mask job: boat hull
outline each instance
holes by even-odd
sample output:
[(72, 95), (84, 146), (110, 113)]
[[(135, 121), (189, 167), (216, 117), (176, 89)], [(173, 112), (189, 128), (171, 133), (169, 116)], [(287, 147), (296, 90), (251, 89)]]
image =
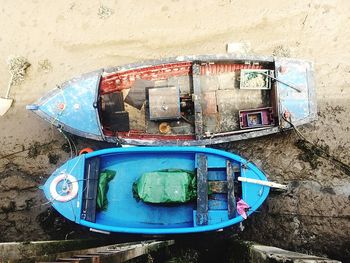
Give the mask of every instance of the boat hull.
[[(52, 92), (27, 108), (60, 129), (82, 137), (114, 143), (137, 145), (184, 145), (191, 146), (216, 144), (264, 136), (305, 124), (317, 119), (316, 98), (312, 63), (301, 60), (260, 56), (236, 56), (232, 54), (223, 55), (186, 56), (141, 62), (101, 70), (86, 74), (66, 82), (59, 86)], [(249, 89), (236, 87), (240, 72), (247, 70), (265, 71), (261, 67), (281, 81), (270, 81), (266, 88), (257, 89), (253, 87)], [(263, 114), (267, 111), (271, 112), (264, 124), (252, 126), (240, 127), (240, 123), (246, 123), (247, 112), (257, 111), (263, 109), (256, 114)], [(117, 95), (121, 104), (106, 115), (102, 101), (111, 94)], [(174, 93), (169, 93), (172, 88), (179, 89)], [(169, 127), (161, 132), (161, 125)], [(152, 97), (150, 90), (159, 95)], [(157, 105), (156, 101), (162, 101), (163, 105)], [(175, 99), (177, 91), (180, 99)], [(192, 105), (187, 108), (186, 103)], [(297, 87), (293, 89), (288, 86)]]
[[(130, 147), (128, 148), (113, 148), (94, 152), (79, 156), (69, 161), (53, 173), (44, 186), (44, 191), (47, 199), (52, 201), (52, 205), (64, 216), (73, 221), (84, 226), (103, 231), (148, 234), (174, 234), (213, 231), (236, 224), (245, 219), (233, 208), (237, 203), (238, 199), (244, 200), (250, 207), (248, 216), (252, 214), (264, 201), (268, 197), (269, 187), (260, 185), (237, 181), (237, 176), (267, 181), (265, 175), (253, 164), (234, 154), (209, 148), (189, 147)], [(197, 199), (187, 203), (177, 204), (152, 204), (143, 202), (133, 198), (132, 185), (144, 173), (157, 171), (165, 169), (177, 169), (194, 171), (197, 175), (197, 187), (198, 194)], [(116, 172), (115, 178), (109, 183), (109, 189), (107, 194), (108, 208), (104, 211), (97, 211), (93, 204), (86, 205), (87, 201), (86, 194), (87, 189), (91, 190), (96, 179), (91, 178), (90, 168), (98, 158), (98, 171), (111, 170)], [(66, 202), (55, 200), (50, 189), (52, 185), (63, 172), (67, 172), (76, 178), (79, 190), (77, 196)], [(207, 187), (201, 188), (198, 184), (202, 177), (198, 177), (200, 155), (206, 158), (207, 171), (206, 175)], [(234, 181), (235, 187), (231, 189), (227, 183), (227, 167), (228, 163), (234, 167)], [(207, 194), (208, 198), (205, 204), (198, 200), (201, 195), (198, 189), (208, 189), (214, 188), (212, 193)], [(199, 207), (204, 204), (208, 209), (204, 213), (205, 223), (198, 219), (202, 211)], [(231, 190), (236, 192), (230, 197)], [(221, 190), (217, 189), (221, 183)]]

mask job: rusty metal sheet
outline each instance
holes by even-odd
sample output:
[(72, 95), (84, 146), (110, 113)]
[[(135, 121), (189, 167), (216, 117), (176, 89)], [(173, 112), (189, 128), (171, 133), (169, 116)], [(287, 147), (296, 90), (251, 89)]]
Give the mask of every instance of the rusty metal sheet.
[(181, 117), (180, 110), (180, 106), (179, 87), (171, 87), (149, 88), (149, 106), (150, 120), (178, 119)]
[(203, 115), (216, 114), (217, 112), (216, 96), (216, 92), (214, 91), (210, 91), (203, 93), (203, 97), (202, 105)]

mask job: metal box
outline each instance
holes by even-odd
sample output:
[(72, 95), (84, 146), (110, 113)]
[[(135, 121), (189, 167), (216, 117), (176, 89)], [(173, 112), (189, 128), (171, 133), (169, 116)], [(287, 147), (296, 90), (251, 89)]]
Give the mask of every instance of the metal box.
[(274, 116), (272, 107), (267, 107), (263, 108), (251, 109), (244, 110), (240, 110), (239, 112), (240, 124), (240, 128), (243, 129), (247, 129), (263, 127), (274, 126), (275, 124)]
[(150, 120), (160, 120), (173, 119), (177, 119), (181, 118), (180, 107), (180, 101), (179, 88), (174, 86), (169, 87), (162, 87), (150, 88), (148, 89), (149, 101), (149, 110)]
[(272, 74), (272, 71), (263, 69), (242, 69), (240, 73), (240, 89), (263, 89), (261, 90), (271, 89), (271, 81), (269, 77), (268, 76)]

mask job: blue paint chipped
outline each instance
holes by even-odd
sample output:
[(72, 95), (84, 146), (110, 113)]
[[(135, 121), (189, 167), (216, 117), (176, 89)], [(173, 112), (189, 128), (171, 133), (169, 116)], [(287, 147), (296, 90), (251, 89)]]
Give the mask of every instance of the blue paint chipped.
[[(63, 173), (72, 175), (78, 183), (78, 188), (81, 189), (83, 188), (83, 176), (85, 160), (85, 155), (81, 155), (75, 158), (68, 161), (62, 166), (57, 169), (48, 179), (43, 187), (44, 193), (47, 198), (51, 203), (53, 207), (67, 218), (72, 221), (79, 222), (80, 220), (81, 203), (82, 197), (82, 193), (83, 192), (79, 191), (76, 197), (67, 202), (59, 202), (52, 198), (50, 191), (50, 186), (55, 177), (56, 177)], [(57, 192), (60, 193), (60, 191)]]
[[(280, 132), (293, 126), (284, 120), (284, 114), (288, 112), (293, 125), (298, 126), (308, 123), (317, 119), (317, 111), (313, 64), (307, 61), (287, 58), (275, 58), (263, 56), (250, 56), (238, 57), (233, 54), (224, 55), (184, 56), (130, 64), (120, 67), (115, 67), (92, 72), (73, 79), (61, 85), (60, 89), (56, 88), (35, 104), (27, 106), (27, 109), (32, 111), (61, 130), (86, 138), (114, 143), (137, 145), (183, 145), (187, 146), (194, 145), (206, 145), (222, 143), (258, 137)], [(98, 111), (94, 106), (97, 100), (101, 74), (115, 74), (119, 71), (144, 67), (150, 67), (183, 61), (223, 62), (237, 62), (241, 64), (241, 60), (250, 61), (268, 62), (272, 67), (274, 63), (275, 77), (303, 91), (299, 92), (278, 81), (273, 84), (272, 107), (276, 111), (274, 116), (278, 121), (275, 126), (267, 127), (263, 129), (248, 129), (240, 131), (235, 130), (227, 132), (200, 136), (200, 139), (177, 139), (171, 138), (158, 140), (140, 136), (132, 133), (115, 135), (110, 133), (103, 133)], [(141, 130), (136, 131), (149, 136), (150, 130)], [(208, 164), (214, 168), (217, 163), (214, 159)], [(133, 114), (130, 114), (130, 122), (136, 121)], [(287, 69), (280, 71), (280, 67)]]
[(291, 115), (291, 119), (293, 123), (297, 122), (310, 117), (313, 114), (311, 105), (312, 101), (310, 91), (308, 80), (308, 74), (310, 70), (310, 63), (303, 61), (299, 61), (288, 59), (279, 59), (275, 61), (276, 65), (276, 74), (278, 79), (291, 85), (301, 90), (301, 92), (299, 92), (283, 84), (284, 83), (277, 82), (277, 90), (279, 102), (279, 111), (281, 115), (285, 112), (289, 112)]
[(100, 77), (100, 72), (94, 72), (71, 80), (64, 83), (59, 87), (58, 87), (48, 96), (40, 100), (39, 110), (48, 117), (51, 123), (57, 126), (61, 126), (66, 130), (71, 131), (80, 136), (79, 132), (73, 132), (76, 131), (81, 131), (85, 132), (82, 136), (96, 139), (96, 136), (101, 137), (102, 135), (100, 127), (100, 123), (97, 110), (94, 106), (96, 101), (98, 88)]

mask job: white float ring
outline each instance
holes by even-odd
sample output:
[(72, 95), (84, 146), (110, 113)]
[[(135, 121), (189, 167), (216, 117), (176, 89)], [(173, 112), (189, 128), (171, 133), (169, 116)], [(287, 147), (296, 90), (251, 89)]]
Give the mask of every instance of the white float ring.
[[(52, 197), (52, 199), (58, 201), (63, 202), (67, 202), (71, 200), (77, 196), (78, 190), (78, 182), (75, 177), (69, 174), (63, 173), (53, 179), (50, 185), (50, 193)], [(57, 192), (57, 185), (64, 180), (68, 181), (68, 183), (69, 187), (65, 190), (66, 195), (62, 195)]]

